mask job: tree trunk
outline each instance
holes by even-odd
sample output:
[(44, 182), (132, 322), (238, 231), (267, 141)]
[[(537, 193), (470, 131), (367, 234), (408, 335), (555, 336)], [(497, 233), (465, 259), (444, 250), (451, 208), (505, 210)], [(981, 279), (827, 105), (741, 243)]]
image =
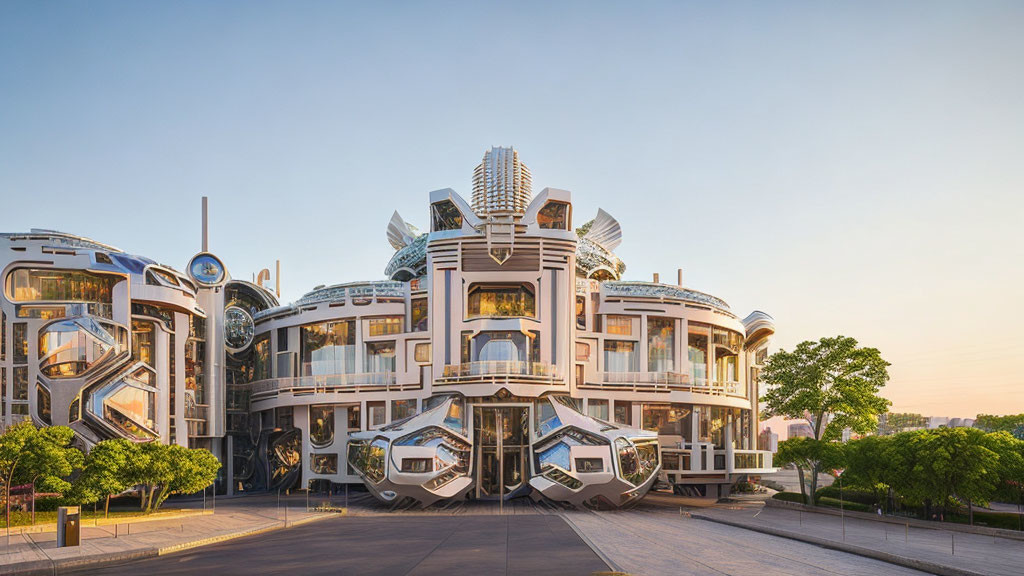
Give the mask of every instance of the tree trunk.
[(818, 483), (818, 463), (811, 464), (811, 474), (810, 499), (811, 505), (816, 506), (817, 504), (817, 500), (816, 495)]
[(109, 517), (109, 511), (110, 495), (108, 494), (105, 499), (104, 515), (105, 519)]
[(806, 492), (805, 480), (803, 467), (799, 466), (796, 466), (798, 473), (799, 480), (800, 484), (800, 490), (804, 505), (808, 503)]

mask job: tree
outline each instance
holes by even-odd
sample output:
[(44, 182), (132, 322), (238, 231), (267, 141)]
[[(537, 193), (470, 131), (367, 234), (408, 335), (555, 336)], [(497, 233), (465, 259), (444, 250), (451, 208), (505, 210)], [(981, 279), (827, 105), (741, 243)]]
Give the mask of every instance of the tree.
[(124, 439), (103, 440), (93, 446), (85, 460), (85, 465), (74, 486), (75, 493), (84, 502), (94, 502), (103, 497), (105, 517), (109, 514), (109, 505), (111, 496), (121, 493), (128, 488), (128, 463), (134, 457), (136, 445)]
[(81, 467), (84, 459), (82, 452), (72, 445), (75, 435), (71, 428), (64, 426), (50, 426), (35, 430), (24, 447), (25, 453), (22, 459), (20, 469), (16, 476), (22, 478), (24, 482), (32, 485), (33, 495), (32, 511), (33, 523), (35, 515), (35, 492), (40, 483), (50, 491), (66, 494), (71, 490), (71, 483), (65, 479), (75, 470)]
[[(844, 448), (841, 444), (802, 437), (795, 437), (779, 443), (778, 451), (774, 457), (774, 464), (782, 466), (792, 464), (797, 468), (799, 478), (801, 494), (805, 503), (814, 505), (816, 501), (817, 480), (816, 475), (818, 470), (829, 470), (844, 466)], [(811, 488), (808, 494), (805, 474), (812, 473)]]
[(892, 468), (884, 457), (891, 443), (891, 436), (868, 436), (847, 443), (845, 447), (845, 459), (846, 469), (843, 476), (848, 486), (861, 488), (873, 493), (880, 504), (884, 504), (890, 491), (892, 478)]
[(26, 453), (26, 447), (36, 432), (35, 427), (29, 422), (22, 422), (7, 429), (0, 437), (0, 480), (3, 484), (5, 508), (5, 519), (9, 524), (10, 516), (10, 490), (12, 485), (16, 480), (16, 475), (20, 470), (21, 462)]
[(67, 492), (70, 488), (70, 484), (65, 478), (71, 475), (74, 469), (81, 466), (83, 457), (80, 451), (71, 445), (74, 438), (74, 431), (64, 426), (54, 426), (38, 429), (30, 422), (22, 422), (11, 427), (0, 436), (0, 480), (3, 484), (5, 504), (5, 516), (9, 519), (10, 490), (13, 485), (31, 484), (34, 492), (36, 486), (41, 482), (49, 489), (60, 492)]
[[(875, 348), (858, 347), (857, 340), (848, 337), (838, 336), (831, 338), (823, 338), (818, 342), (804, 341), (797, 345), (793, 352), (782, 350), (770, 356), (760, 377), (767, 391), (760, 401), (765, 402), (765, 417), (780, 416), (792, 419), (804, 419), (810, 424), (815, 441), (833, 441), (839, 439), (844, 428), (863, 434), (873, 431), (877, 428), (877, 416), (886, 412), (891, 403), (877, 394), (888, 380), (887, 369), (889, 365)], [(813, 459), (807, 461), (811, 484), (811, 493), (816, 493), (818, 473), (828, 467)], [(821, 448), (817, 448), (822, 455), (829, 455)]]
[(177, 445), (166, 446), (153, 442), (137, 445), (134, 457), (129, 462), (126, 476), (128, 485), (139, 485), (140, 507), (149, 513), (158, 509), (169, 496), (176, 493), (189, 494), (202, 490), (212, 484), (220, 467), (219, 460), (205, 449), (190, 449)]
[(983, 414), (979, 414), (976, 419), (973, 426), (986, 432), (996, 432), (1003, 431), (1013, 433), (1018, 427), (1024, 427), (1024, 414), (1015, 414), (1002, 416)]

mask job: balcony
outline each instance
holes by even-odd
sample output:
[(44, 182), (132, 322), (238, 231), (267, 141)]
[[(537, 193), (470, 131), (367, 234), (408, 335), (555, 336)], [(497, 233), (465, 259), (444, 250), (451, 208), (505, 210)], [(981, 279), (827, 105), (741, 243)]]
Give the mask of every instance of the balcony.
[(560, 380), (553, 365), (544, 363), (512, 361), (478, 361), (444, 366), (443, 374), (437, 381), (438, 385), (465, 383), (521, 383), (554, 385)]
[(664, 392), (679, 391), (720, 396), (747, 397), (743, 387), (738, 381), (720, 382), (710, 382), (705, 379), (691, 380), (688, 374), (673, 372), (606, 372), (600, 373), (598, 382), (589, 381), (579, 386), (579, 388), (639, 392)]
[(413, 384), (397, 384), (396, 372), (372, 372), (370, 373), (351, 373), (265, 379), (248, 384), (251, 401), (258, 401), (274, 397), (282, 393), (289, 393), (296, 395), (342, 393), (365, 391), (398, 391), (422, 388), (420, 381)]

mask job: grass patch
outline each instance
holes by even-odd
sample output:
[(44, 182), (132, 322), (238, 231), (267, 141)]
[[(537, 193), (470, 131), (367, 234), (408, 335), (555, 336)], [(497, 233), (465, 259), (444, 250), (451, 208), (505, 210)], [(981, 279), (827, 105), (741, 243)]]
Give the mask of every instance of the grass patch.
[[(110, 510), (109, 519), (131, 519), (174, 514), (184, 511), (175, 509), (167, 509), (148, 513), (136, 510)], [(20, 527), (33, 525), (31, 512), (11, 510), (11, 527)], [(41, 511), (37, 510), (35, 516), (35, 524), (52, 524), (57, 522), (58, 511)], [(101, 508), (94, 513), (91, 509), (83, 509), (81, 517), (83, 522), (90, 521), (96, 519), (103, 520), (105, 516)], [(0, 514), (0, 528), (6, 527)]]

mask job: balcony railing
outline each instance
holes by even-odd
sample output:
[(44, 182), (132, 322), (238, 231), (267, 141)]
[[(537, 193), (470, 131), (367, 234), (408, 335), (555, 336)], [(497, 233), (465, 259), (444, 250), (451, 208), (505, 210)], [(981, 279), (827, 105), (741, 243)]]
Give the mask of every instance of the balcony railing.
[(407, 384), (398, 384), (395, 372), (372, 372), (370, 373), (352, 373), (267, 379), (253, 382), (248, 385), (252, 401), (262, 400), (283, 393), (301, 394), (334, 393), (380, 390), (404, 390), (421, 388), (421, 383)]
[[(661, 452), (663, 471), (669, 474), (710, 474), (733, 473), (769, 473), (773, 471), (772, 452), (757, 450), (727, 450), (715, 449), (713, 445), (708, 443), (685, 443), (682, 447), (676, 448), (662, 447)], [(732, 465), (728, 467), (730, 451), (732, 455)]]
[(688, 374), (673, 372), (605, 372), (599, 374), (599, 382), (589, 381), (579, 386), (583, 388), (588, 388), (612, 390), (622, 390), (638, 392), (662, 392), (679, 391), (724, 396), (747, 397), (740, 383), (735, 381), (723, 382), (710, 382), (705, 379), (691, 380)]
[(559, 379), (554, 366), (550, 364), (534, 362), (506, 361), (479, 361), (445, 366), (442, 375), (438, 380), (438, 384), (462, 383), (476, 381), (517, 381), (530, 383), (553, 384)]

